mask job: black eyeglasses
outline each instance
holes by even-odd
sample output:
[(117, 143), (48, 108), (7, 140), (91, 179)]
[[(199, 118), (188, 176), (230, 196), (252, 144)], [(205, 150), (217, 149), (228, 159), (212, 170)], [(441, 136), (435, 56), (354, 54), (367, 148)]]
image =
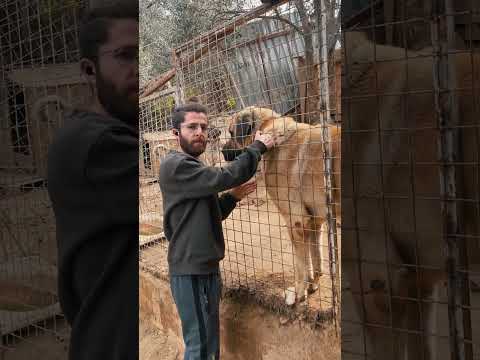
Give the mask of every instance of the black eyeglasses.
[(192, 123), (184, 125), (182, 123), (181, 127), (186, 128), (190, 131), (193, 132), (195, 132), (199, 127), (203, 133), (205, 133), (209, 130), (208, 125), (204, 124), (203, 124)]
[(111, 50), (107, 50), (103, 52), (99, 53), (99, 56), (108, 54), (112, 54), (113, 56), (120, 64), (127, 65), (137, 62), (138, 64), (139, 58), (139, 51), (137, 46), (126, 46), (128, 47), (123, 47)]

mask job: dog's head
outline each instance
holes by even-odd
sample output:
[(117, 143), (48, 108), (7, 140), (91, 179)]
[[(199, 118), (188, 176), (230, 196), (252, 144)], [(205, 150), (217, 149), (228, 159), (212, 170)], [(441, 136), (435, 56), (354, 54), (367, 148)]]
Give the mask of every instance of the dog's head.
[(229, 121), (229, 126), (228, 130), (230, 134), (230, 139), (225, 144), (222, 149), (222, 153), (226, 161), (231, 161), (242, 152), (243, 149), (251, 144), (254, 140), (255, 134), (257, 130), (261, 129), (263, 124), (270, 119), (282, 116), (271, 109), (252, 106), (250, 106), (233, 115)]

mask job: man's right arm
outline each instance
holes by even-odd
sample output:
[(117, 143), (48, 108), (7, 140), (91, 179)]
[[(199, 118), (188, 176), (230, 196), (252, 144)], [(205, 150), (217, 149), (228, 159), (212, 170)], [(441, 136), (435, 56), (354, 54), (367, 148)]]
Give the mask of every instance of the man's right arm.
[(262, 142), (257, 140), (244, 150), (245, 151), (225, 167), (211, 167), (203, 165), (200, 161), (190, 157), (183, 158), (179, 162), (162, 167), (160, 174), (160, 184), (166, 191), (171, 192), (180, 193), (186, 198), (198, 198), (207, 196), (221, 192), (240, 185), (250, 179), (255, 173), (262, 154), (268, 149)]

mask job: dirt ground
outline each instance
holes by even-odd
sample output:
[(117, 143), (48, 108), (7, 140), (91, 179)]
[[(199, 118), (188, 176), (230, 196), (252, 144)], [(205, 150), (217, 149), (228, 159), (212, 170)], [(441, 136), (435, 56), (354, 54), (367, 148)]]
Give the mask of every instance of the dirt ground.
[(140, 358), (142, 360), (179, 360), (184, 358), (180, 356), (181, 352), (179, 348), (176, 339), (161, 329), (152, 325), (146, 318), (140, 318), (139, 327), (139, 336)]

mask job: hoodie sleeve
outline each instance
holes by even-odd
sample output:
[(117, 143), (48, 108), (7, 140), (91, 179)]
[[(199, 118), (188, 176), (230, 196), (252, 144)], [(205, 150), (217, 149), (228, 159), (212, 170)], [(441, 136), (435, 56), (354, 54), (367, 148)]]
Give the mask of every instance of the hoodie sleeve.
[(251, 145), (240, 155), (233, 161), (226, 166), (221, 168), (206, 166), (196, 159), (192, 157), (182, 157), (180, 161), (174, 163), (164, 167), (160, 172), (160, 184), (166, 191), (180, 195), (185, 198), (191, 199), (209, 196), (216, 194), (240, 185), (250, 179), (255, 173), (262, 154), (266, 149), (263, 143), (256, 141)]

